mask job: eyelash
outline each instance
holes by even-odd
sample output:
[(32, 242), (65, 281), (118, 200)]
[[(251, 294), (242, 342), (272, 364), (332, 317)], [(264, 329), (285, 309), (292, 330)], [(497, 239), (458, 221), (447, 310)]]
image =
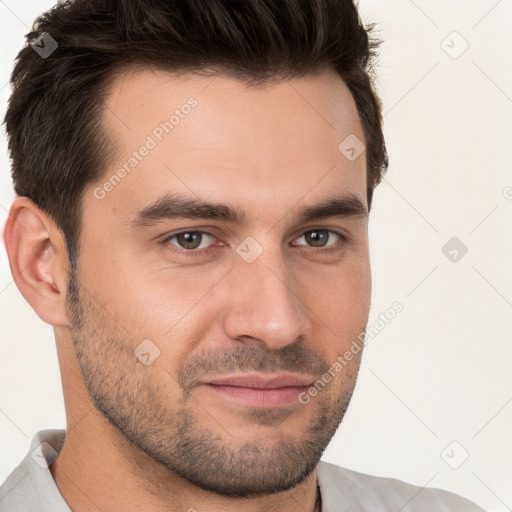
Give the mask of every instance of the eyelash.
[[(179, 235), (187, 233), (190, 234), (205, 234), (213, 238), (217, 238), (213, 234), (202, 230), (184, 230), (170, 235), (161, 242), (168, 247), (172, 246), (171, 250), (179, 255), (182, 255), (186, 257), (196, 257), (208, 255), (211, 251), (215, 250), (215, 246), (210, 246), (205, 249), (185, 249), (179, 250), (175, 245), (170, 243), (170, 241)], [(310, 229), (304, 232), (303, 233), (300, 238), (306, 234), (318, 231), (323, 231), (328, 233), (337, 235), (340, 239), (338, 242), (331, 245), (326, 248), (318, 248), (315, 252), (323, 254), (339, 251), (343, 248), (344, 244), (347, 240), (346, 236), (339, 232), (334, 230), (323, 228), (317, 228), (315, 229)], [(301, 244), (299, 247), (308, 247)], [(341, 243), (342, 247), (338, 247)], [(313, 246), (312, 249), (316, 249)]]

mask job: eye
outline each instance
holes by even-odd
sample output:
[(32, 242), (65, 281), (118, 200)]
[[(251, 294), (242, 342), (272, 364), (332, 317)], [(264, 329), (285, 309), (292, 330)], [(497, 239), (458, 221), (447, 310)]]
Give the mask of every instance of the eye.
[[(345, 239), (342, 235), (334, 231), (326, 229), (316, 229), (305, 232), (299, 239), (304, 238), (309, 245), (316, 248), (320, 248), (329, 247), (336, 244), (336, 240), (330, 244), (327, 243), (330, 237), (332, 239), (332, 235), (338, 238), (338, 241)], [(307, 245), (305, 244), (297, 244), (300, 245)]]
[[(217, 243), (211, 243), (218, 239), (213, 235), (205, 231), (197, 230), (189, 230), (172, 234), (164, 239), (162, 243), (172, 251), (181, 256), (188, 257), (205, 256), (224, 244), (220, 241)], [(307, 231), (296, 240), (304, 239), (306, 243), (298, 243), (294, 245), (302, 246), (307, 245), (310, 247), (318, 249), (318, 252), (323, 252), (338, 251), (342, 249), (341, 244), (336, 242), (344, 242), (346, 237), (335, 231), (327, 229), (315, 229)], [(334, 237), (332, 244), (327, 242)]]
[[(201, 252), (208, 248), (208, 240), (216, 238), (212, 235), (203, 231), (184, 231), (182, 232), (173, 234), (164, 240), (164, 242), (175, 246), (179, 249), (185, 249), (181, 252), (186, 252), (190, 253), (197, 252)], [(173, 243), (174, 239), (177, 243)]]

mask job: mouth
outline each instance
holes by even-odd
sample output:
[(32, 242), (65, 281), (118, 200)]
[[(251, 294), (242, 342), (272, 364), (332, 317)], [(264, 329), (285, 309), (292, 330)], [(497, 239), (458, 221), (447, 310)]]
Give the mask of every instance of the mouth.
[(298, 399), (299, 394), (307, 390), (315, 380), (311, 376), (291, 374), (280, 374), (271, 376), (263, 374), (245, 374), (212, 379), (201, 383), (208, 391), (223, 399), (250, 407), (273, 409), (299, 404)]

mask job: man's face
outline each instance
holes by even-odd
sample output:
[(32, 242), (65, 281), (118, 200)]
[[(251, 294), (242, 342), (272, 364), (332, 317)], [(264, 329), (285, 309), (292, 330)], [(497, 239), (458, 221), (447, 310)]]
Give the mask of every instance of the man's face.
[[(343, 417), (354, 387), (360, 360), (360, 352), (308, 400), (297, 400), (331, 369), (367, 326), (371, 287), (366, 214), (350, 215), (357, 199), (367, 211), (365, 153), (355, 159), (350, 151), (341, 152), (339, 146), (349, 135), (364, 140), (354, 101), (341, 79), (331, 71), (274, 85), (254, 88), (226, 76), (206, 77), (143, 70), (118, 78), (111, 88), (103, 121), (118, 150), (104, 177), (88, 187), (84, 195), (80, 254), (76, 273), (71, 276), (69, 302), (70, 329), (84, 380), (94, 405), (133, 445), (195, 485), (226, 495), (248, 496), (283, 491), (301, 482), (313, 470)], [(352, 196), (345, 214), (299, 218), (304, 209)], [(227, 206), (206, 214), (204, 209), (185, 204), (177, 218), (173, 198)], [(297, 377), (296, 381), (267, 381), (273, 376)], [(245, 380), (224, 382), (220, 379), (243, 376)]]

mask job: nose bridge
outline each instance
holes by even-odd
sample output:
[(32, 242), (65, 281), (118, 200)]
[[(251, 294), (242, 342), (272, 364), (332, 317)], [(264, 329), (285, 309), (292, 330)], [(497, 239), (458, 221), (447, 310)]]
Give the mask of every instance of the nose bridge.
[(241, 257), (236, 259), (230, 277), (229, 308), (224, 317), (226, 333), (232, 339), (243, 337), (256, 338), (265, 342), (269, 349), (277, 349), (294, 342), (300, 337), (310, 337), (310, 323), (305, 305), (301, 299), (292, 270), (286, 266), (279, 248), (271, 250), (267, 248), (253, 261), (249, 263)]

